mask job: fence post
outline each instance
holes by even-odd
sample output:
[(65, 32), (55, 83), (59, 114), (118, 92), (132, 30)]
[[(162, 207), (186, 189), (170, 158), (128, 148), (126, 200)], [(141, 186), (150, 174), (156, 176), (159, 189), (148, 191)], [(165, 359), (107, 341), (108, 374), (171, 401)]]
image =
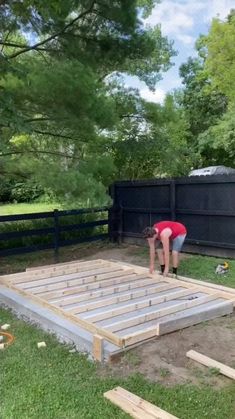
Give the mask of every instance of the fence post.
[(58, 263), (59, 259), (59, 213), (58, 209), (54, 209), (54, 255), (55, 263)]
[(176, 206), (175, 193), (175, 182), (176, 181), (172, 180), (170, 182), (170, 204), (171, 216), (171, 220), (174, 221), (175, 221), (176, 215), (176, 211), (175, 204)]

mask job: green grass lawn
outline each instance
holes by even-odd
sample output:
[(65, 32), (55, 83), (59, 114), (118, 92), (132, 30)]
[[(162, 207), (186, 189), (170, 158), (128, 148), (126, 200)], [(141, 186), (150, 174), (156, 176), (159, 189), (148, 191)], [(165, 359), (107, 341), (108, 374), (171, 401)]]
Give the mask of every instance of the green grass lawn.
[[(133, 375), (125, 379), (113, 377), (111, 373), (101, 374), (101, 368), (77, 353), (69, 353), (70, 348), (57, 342), (55, 338), (15, 318), (7, 311), (0, 308), (0, 324), (8, 322), (11, 326), (10, 330), (16, 338), (14, 343), (0, 353), (1, 370), (0, 389), (1, 400), (0, 409), (0, 419), (39, 419), (43, 418), (68, 419), (96, 419), (129, 418), (124, 412), (103, 398), (104, 392), (118, 385), (123, 387), (182, 419), (231, 419), (235, 417), (235, 384), (231, 382), (231, 386), (218, 390), (208, 387), (197, 387), (189, 385), (178, 385), (174, 387), (166, 387), (146, 381), (142, 375)], [(44, 341), (48, 344), (46, 348), (38, 349), (36, 343), (40, 341)]]
[(30, 203), (32, 204), (26, 203), (20, 203), (16, 204), (12, 204), (0, 205), (0, 215), (5, 215), (22, 214), (40, 212), (44, 212), (51, 211), (55, 209), (60, 209), (60, 205), (56, 203), (47, 204), (45, 203)]
[[(222, 285), (235, 288), (235, 259), (230, 259), (214, 257), (188, 254), (180, 255), (181, 261), (178, 270), (178, 275), (201, 280), (211, 282)], [(149, 256), (149, 251), (147, 247), (140, 247), (136, 249), (136, 256), (146, 264), (148, 264)], [(222, 262), (227, 261), (229, 265), (229, 269), (228, 274), (222, 275), (215, 274), (215, 270), (217, 265)], [(156, 270), (157, 268), (157, 260), (156, 262)]]

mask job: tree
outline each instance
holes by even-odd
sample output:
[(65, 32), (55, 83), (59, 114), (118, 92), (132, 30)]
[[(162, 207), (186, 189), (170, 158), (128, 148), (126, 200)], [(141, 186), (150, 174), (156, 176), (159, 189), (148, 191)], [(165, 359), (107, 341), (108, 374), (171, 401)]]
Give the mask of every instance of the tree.
[[(110, 0), (90, 1), (58, 0), (51, 1), (49, 6), (35, 0), (27, 0), (23, 2), (3, 2), (0, 6), (1, 46), (0, 69), (2, 75), (0, 79), (0, 88), (3, 94), (0, 106), (1, 132), (3, 140), (1, 148), (5, 169), (17, 166), (25, 175), (39, 177), (48, 187), (48, 182), (63, 196), (68, 189), (68, 185), (76, 184), (81, 186), (72, 189), (69, 199), (86, 195), (80, 193), (83, 184), (87, 195), (91, 193), (91, 189), (102, 191), (101, 196), (114, 170), (111, 156), (106, 153), (107, 137), (112, 143), (112, 133), (120, 123), (120, 116), (116, 109), (116, 99), (111, 92), (113, 87), (106, 79), (110, 74), (127, 73), (136, 75), (152, 89), (162, 73), (170, 67), (170, 58), (173, 53), (172, 46), (162, 35), (159, 28), (147, 29), (138, 17), (138, 12), (149, 13), (155, 2), (149, 0), (137, 2), (133, 0), (121, 0), (114, 2)], [(98, 153), (105, 153), (106, 163), (96, 157)], [(18, 140), (22, 134), (26, 138), (23, 143)], [(59, 187), (55, 188), (55, 177)], [(98, 165), (91, 165), (95, 159)]]
[(206, 67), (214, 83), (231, 101), (235, 101), (235, 25), (235, 11), (232, 11), (228, 17), (227, 21), (223, 22), (218, 19), (213, 20), (209, 33), (205, 41), (207, 49)]

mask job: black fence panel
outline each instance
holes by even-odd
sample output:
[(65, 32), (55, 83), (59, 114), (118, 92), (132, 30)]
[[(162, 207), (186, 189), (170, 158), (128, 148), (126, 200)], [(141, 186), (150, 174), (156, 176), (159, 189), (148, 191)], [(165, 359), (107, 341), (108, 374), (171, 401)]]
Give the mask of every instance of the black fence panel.
[[(112, 232), (116, 239), (122, 240), (122, 238), (142, 238), (142, 231), (147, 226), (152, 225), (156, 222), (164, 220), (175, 220), (181, 222), (186, 225), (188, 232), (186, 243), (196, 250), (200, 245), (200, 253), (208, 253), (202, 251), (201, 248), (230, 249), (235, 250), (235, 175), (222, 175), (218, 176), (190, 177), (168, 179), (158, 179), (138, 181), (127, 181), (117, 182), (112, 185), (111, 191), (111, 195), (113, 199), (113, 217), (115, 220), (115, 227)], [(219, 254), (217, 250), (214, 254)]]
[[(109, 227), (108, 207), (92, 208), (85, 209), (60, 211), (56, 209), (50, 212), (40, 213), (9, 215), (0, 216), (0, 256), (4, 256), (28, 253), (46, 249), (54, 249), (55, 259), (57, 259), (59, 248), (68, 245), (107, 239), (110, 236)], [(34, 228), (26, 228), (28, 222)], [(36, 229), (34, 226), (35, 223), (39, 223)], [(44, 223), (50, 223), (49, 226)]]

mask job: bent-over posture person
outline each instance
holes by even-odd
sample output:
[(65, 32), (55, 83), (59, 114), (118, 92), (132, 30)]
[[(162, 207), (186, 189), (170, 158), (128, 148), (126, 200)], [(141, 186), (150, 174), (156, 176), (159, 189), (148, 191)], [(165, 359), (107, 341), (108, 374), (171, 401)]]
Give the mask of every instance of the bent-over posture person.
[(150, 253), (150, 265), (149, 269), (151, 274), (154, 272), (155, 262), (155, 247), (156, 245), (158, 257), (161, 269), (164, 276), (167, 276), (169, 272), (170, 252), (170, 245), (171, 243), (172, 255), (173, 274), (177, 275), (177, 270), (179, 263), (179, 252), (181, 251), (187, 232), (186, 227), (182, 224), (178, 222), (170, 221), (162, 221), (153, 225), (153, 227), (146, 227), (143, 231), (143, 235), (147, 240), (149, 245)]

